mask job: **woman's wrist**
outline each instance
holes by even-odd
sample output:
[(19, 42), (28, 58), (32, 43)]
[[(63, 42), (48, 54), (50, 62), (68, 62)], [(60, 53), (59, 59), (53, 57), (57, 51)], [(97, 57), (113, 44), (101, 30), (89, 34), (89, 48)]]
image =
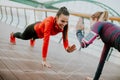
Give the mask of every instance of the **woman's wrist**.
[(69, 52), (68, 47), (65, 49), (67, 52)]
[(46, 58), (42, 58), (42, 61), (46, 61)]

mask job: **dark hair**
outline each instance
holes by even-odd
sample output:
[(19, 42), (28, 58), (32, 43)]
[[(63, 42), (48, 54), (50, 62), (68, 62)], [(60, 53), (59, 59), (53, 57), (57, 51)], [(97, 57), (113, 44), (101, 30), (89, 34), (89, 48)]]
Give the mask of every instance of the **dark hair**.
[(63, 39), (66, 40), (68, 35), (68, 24), (64, 27), (63, 34)]
[[(64, 7), (61, 7), (58, 11), (56, 15), (58, 17), (62, 14), (67, 16), (71, 15), (70, 14), (66, 7), (62, 6)], [(66, 40), (68, 35), (68, 24), (64, 27), (63, 34), (63, 40)]]
[(62, 14), (67, 15), (65, 16), (69, 16), (69, 12), (66, 7), (61, 7), (58, 11), (56, 15), (58, 17)]

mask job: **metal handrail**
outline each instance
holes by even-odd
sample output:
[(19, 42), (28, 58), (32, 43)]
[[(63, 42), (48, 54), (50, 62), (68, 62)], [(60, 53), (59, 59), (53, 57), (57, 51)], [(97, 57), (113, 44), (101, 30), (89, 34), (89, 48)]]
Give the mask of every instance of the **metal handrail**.
[[(44, 12), (49, 12), (56, 13), (57, 11), (58, 10), (49, 9), (45, 9), (41, 8), (37, 9), (39, 8), (30, 8), (20, 7), (10, 6), (0, 5), (0, 6), (5, 7), (15, 8), (20, 9), (32, 10)], [(74, 12), (70, 12), (70, 14), (78, 17), (90, 18), (91, 14), (80, 13)], [(120, 17), (115, 16), (111, 16), (110, 18), (109, 16), (109, 20), (111, 20), (120, 22)]]

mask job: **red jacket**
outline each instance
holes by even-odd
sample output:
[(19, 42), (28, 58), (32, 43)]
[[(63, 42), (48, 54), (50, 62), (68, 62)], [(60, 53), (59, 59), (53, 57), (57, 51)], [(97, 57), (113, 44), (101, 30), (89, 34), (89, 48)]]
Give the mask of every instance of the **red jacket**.
[[(50, 17), (45, 18), (42, 22), (37, 23), (34, 28), (39, 38), (44, 38), (43, 41), (42, 53), (42, 57), (45, 58), (47, 57), (48, 46), (49, 44), (50, 35), (55, 35), (61, 32), (63, 33), (63, 29), (62, 31), (55, 22), (55, 17), (50, 16)], [(67, 40), (63, 40), (64, 48), (67, 48), (68, 46), (68, 37)]]

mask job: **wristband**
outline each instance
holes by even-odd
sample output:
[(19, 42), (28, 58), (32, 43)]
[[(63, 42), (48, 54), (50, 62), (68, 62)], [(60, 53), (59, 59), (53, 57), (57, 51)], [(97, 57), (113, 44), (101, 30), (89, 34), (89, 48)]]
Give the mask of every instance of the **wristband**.
[(82, 41), (85, 41), (85, 43), (90, 44), (94, 41), (92, 40), (96, 40), (94, 39), (99, 35), (95, 33), (96, 32), (90, 31), (87, 36), (84, 37)]

